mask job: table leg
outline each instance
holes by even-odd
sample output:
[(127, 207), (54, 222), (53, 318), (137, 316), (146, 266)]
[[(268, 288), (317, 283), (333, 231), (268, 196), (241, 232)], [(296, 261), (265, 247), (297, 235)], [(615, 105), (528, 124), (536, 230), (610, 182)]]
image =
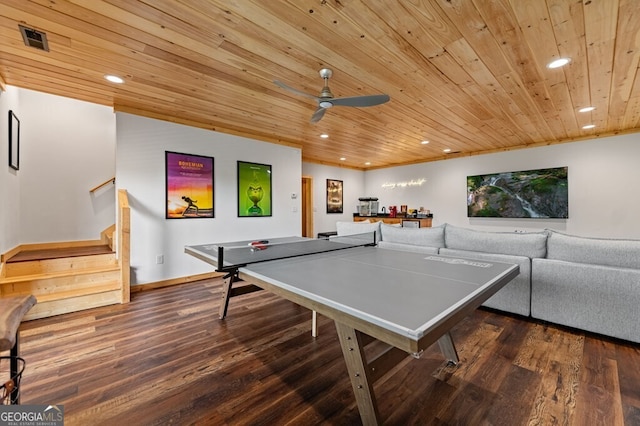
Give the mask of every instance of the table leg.
[(373, 390), (373, 381), (370, 375), (365, 356), (362, 335), (357, 331), (351, 327), (347, 326), (336, 321), (336, 328), (341, 345), (343, 354), (350, 378), (361, 418), (364, 425), (379, 425), (379, 414)]
[[(219, 318), (222, 319), (226, 317), (230, 300), (232, 297), (239, 296), (250, 293), (263, 290), (262, 288), (252, 284), (248, 284), (238, 277), (238, 270), (227, 273), (223, 278), (222, 291), (221, 299), (222, 299), (219, 309)], [(233, 286), (234, 283), (244, 283), (243, 285)]]
[(317, 315), (317, 313), (314, 309), (312, 312), (312, 325), (311, 327), (312, 337), (317, 337), (318, 335)]
[(442, 336), (438, 341), (439, 346), (441, 351), (446, 359), (450, 364), (457, 365), (459, 361), (457, 353), (451, 334), (448, 332)]
[(226, 316), (229, 304), (229, 300), (231, 296), (231, 292), (232, 284), (234, 280), (234, 274), (227, 274), (224, 278), (222, 288), (222, 302), (219, 308), (219, 318), (223, 320)]

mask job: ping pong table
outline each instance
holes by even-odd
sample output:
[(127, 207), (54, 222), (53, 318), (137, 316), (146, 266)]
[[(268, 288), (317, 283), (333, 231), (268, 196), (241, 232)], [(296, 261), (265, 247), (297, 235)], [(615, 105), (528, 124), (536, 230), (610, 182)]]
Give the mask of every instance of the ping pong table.
[[(375, 234), (371, 234), (325, 239), (309, 239), (294, 237), (279, 238), (255, 243), (244, 241), (186, 246), (185, 252), (216, 267), (218, 271), (225, 272), (220, 318), (226, 317), (229, 298), (262, 288), (334, 320), (356, 401), (363, 424), (380, 424), (380, 418), (372, 385), (409, 355), (417, 357), (436, 341), (448, 362), (457, 363), (458, 357), (450, 333), (450, 329), (520, 273), (517, 265), (384, 249), (375, 246)], [(369, 359), (365, 355), (365, 347), (374, 340), (385, 343), (388, 347)], [(241, 288), (233, 283), (245, 281)]]

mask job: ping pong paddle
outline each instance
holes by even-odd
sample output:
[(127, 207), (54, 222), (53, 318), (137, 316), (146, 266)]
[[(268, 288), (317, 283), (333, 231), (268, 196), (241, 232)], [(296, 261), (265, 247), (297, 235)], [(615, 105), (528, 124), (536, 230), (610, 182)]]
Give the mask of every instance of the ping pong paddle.
[(262, 240), (258, 241), (254, 241), (248, 244), (252, 247), (252, 250), (263, 250), (267, 248), (267, 244), (270, 242), (267, 240)]

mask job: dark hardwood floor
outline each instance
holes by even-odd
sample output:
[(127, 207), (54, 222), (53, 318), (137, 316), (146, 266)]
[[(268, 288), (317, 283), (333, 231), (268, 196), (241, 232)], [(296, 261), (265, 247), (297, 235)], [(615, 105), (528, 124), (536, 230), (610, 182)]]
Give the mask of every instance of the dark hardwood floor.
[[(66, 425), (268, 425), (361, 424), (333, 323), (325, 318), (319, 317), (320, 337), (310, 337), (310, 312), (264, 291), (232, 299), (227, 320), (216, 319), (222, 280), (217, 279), (132, 294), (132, 303), (26, 322), (21, 327), (22, 356), (28, 361), (22, 384), (22, 404), (64, 404)], [(459, 324), (452, 332), (461, 360), (457, 367), (446, 366), (436, 344), (419, 359), (408, 358), (396, 371), (375, 384), (375, 389), (383, 422), (394, 425), (640, 425), (640, 346), (581, 333), (480, 309)]]

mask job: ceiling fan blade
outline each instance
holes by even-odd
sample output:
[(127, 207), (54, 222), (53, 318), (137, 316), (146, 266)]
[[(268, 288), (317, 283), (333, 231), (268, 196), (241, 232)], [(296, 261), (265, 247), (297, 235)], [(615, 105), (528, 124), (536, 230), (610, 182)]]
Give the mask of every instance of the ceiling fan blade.
[(390, 99), (389, 95), (383, 94), (379, 95), (372, 95), (330, 99), (330, 102), (335, 106), (365, 107), (379, 105), (388, 102)]
[(310, 122), (313, 123), (320, 121), (324, 115), (326, 111), (326, 108), (320, 107), (314, 112), (314, 113), (311, 118)]
[(310, 123), (316, 123), (323, 118), (327, 109), (333, 106), (366, 107), (378, 105), (388, 102), (390, 98), (388, 94), (357, 96), (353, 97), (334, 98), (328, 86), (328, 80), (333, 75), (330, 69), (324, 68), (320, 70), (320, 76), (324, 81), (324, 86), (319, 96), (315, 96), (301, 91), (290, 86), (278, 80), (274, 80), (274, 84), (286, 90), (296, 94), (316, 101), (318, 107), (310, 119)]
[(292, 87), (291, 87), (284, 83), (277, 80), (276, 79), (273, 83), (284, 89), (305, 97), (318, 101), (318, 97), (312, 95), (301, 91)]

